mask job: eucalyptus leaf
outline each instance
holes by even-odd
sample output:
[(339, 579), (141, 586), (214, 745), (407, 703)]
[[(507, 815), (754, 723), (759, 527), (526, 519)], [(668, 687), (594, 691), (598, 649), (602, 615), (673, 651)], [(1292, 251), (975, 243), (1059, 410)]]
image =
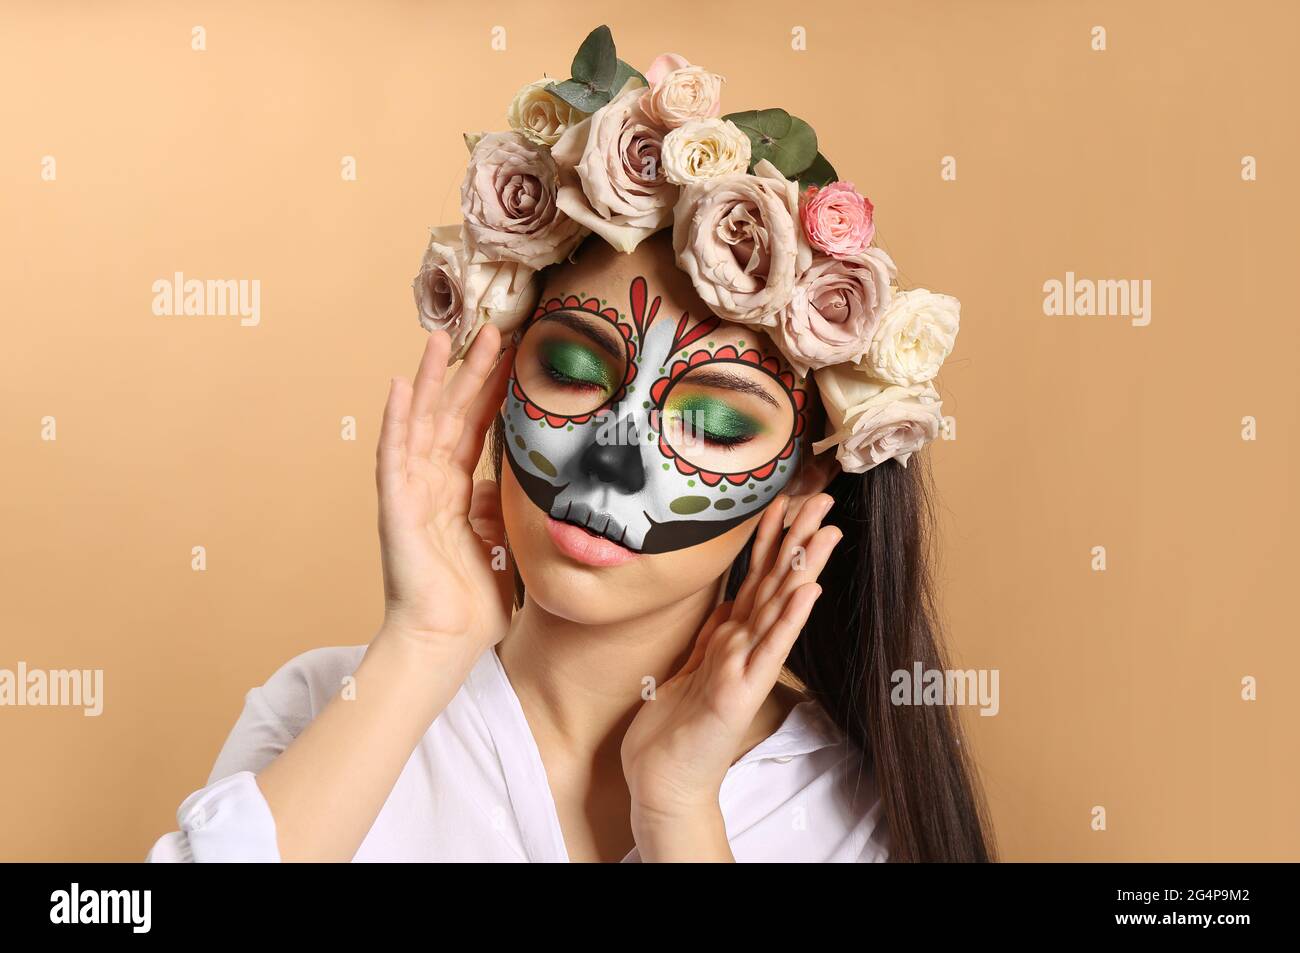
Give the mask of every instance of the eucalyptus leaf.
[(768, 160), (786, 177), (793, 177), (809, 166), (818, 155), (816, 134), (806, 122), (779, 108), (770, 108), (729, 114), (723, 118), (731, 121), (747, 135), (751, 143), (751, 168), (764, 159)]
[(608, 26), (602, 25), (591, 32), (583, 42), (573, 60), (571, 70), (573, 79), (580, 83), (588, 84), (598, 90), (611, 91), (618, 67), (615, 45)]
[(818, 151), (812, 163), (797, 175), (799, 185), (801, 190), (813, 185), (823, 187), (837, 180), (837, 173), (825, 156)]
[[(752, 160), (756, 163), (767, 157), (766, 153), (769, 143), (788, 134), (792, 123), (792, 116), (780, 107), (732, 113), (721, 117), (732, 122), (748, 136), (754, 149)], [(762, 155), (757, 154), (758, 150), (762, 150)]]
[(622, 60), (618, 60), (614, 79), (611, 85), (611, 92), (616, 94), (622, 90), (628, 79), (636, 77), (644, 87), (649, 85), (643, 74)]
[(810, 125), (798, 117), (791, 117), (791, 125), (787, 134), (771, 143), (766, 158), (784, 175), (789, 178), (795, 177), (815, 161), (818, 151), (816, 134)]
[(584, 83), (572, 80), (549, 84), (545, 87), (546, 91), (581, 111), (590, 114), (608, 103), (611, 98), (609, 91), (596, 89)]

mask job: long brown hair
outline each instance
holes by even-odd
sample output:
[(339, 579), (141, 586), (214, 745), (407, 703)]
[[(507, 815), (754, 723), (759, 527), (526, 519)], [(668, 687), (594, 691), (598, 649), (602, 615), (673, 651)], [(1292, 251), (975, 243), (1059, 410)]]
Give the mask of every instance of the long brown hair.
[[(890, 699), (892, 674), (902, 670), (910, 677), (916, 661), (926, 671), (947, 669), (937, 624), (929, 568), (933, 519), (924, 460), (915, 454), (906, 468), (891, 460), (862, 474), (840, 473), (826, 490), (836, 501), (824, 523), (837, 525), (845, 535), (818, 580), (824, 590), (789, 657), (786, 667), (864, 754), (883, 803), (891, 861), (987, 861), (995, 859), (989, 822), (956, 712), (946, 705), (894, 705)], [(733, 597), (747, 570), (750, 547), (746, 546), (731, 569), (727, 595)]]

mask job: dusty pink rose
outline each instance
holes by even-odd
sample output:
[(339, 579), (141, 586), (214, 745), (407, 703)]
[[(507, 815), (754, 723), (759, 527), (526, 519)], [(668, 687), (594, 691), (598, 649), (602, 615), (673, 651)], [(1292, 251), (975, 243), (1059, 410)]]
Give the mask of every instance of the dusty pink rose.
[(646, 115), (643, 105), (647, 91), (644, 87), (627, 88), (593, 115), (569, 128), (551, 150), (560, 172), (559, 207), (567, 215), (623, 252), (632, 252), (641, 241), (670, 223), (679, 188), (666, 180), (661, 154), (666, 130)]
[(874, 379), (858, 364), (838, 364), (814, 371), (814, 376), (827, 417), (828, 437), (813, 444), (814, 454), (835, 447), (837, 460), (844, 472), (861, 473), (893, 458), (905, 467), (910, 456), (937, 437), (942, 425), (940, 397), (932, 382), (903, 387)]
[(460, 226), (442, 226), (433, 229), (418, 273), (412, 284), (419, 322), (428, 331), (443, 330), (451, 337), (450, 361), (460, 360), (483, 325), (491, 322), (501, 330), (504, 340), (535, 307), (538, 291), (534, 270), (513, 261), (494, 261), (471, 263), (465, 250)]
[(813, 247), (835, 258), (849, 258), (862, 254), (874, 238), (873, 206), (869, 200), (857, 192), (852, 184), (847, 182), (835, 182), (823, 188), (812, 186), (804, 193), (801, 202), (802, 224), (807, 239)]
[(516, 132), (488, 133), (475, 141), (461, 191), (461, 208), (472, 262), (510, 260), (537, 269), (564, 259), (586, 233), (579, 225), (562, 212), (557, 204), (558, 170), (550, 153)]
[(808, 370), (845, 362), (858, 361), (870, 347), (884, 311), (891, 301), (891, 282), (897, 275), (896, 265), (882, 249), (870, 248), (860, 256), (848, 260), (817, 255), (810, 267), (797, 278), (790, 302), (779, 314), (776, 326), (769, 334), (799, 374), (806, 375)]
[(788, 180), (765, 159), (756, 165), (754, 174), (727, 175), (706, 179), (685, 187), (673, 213), (673, 243), (678, 265), (691, 279), (698, 294), (717, 316), (736, 322), (774, 327), (777, 313), (790, 302), (796, 275), (811, 264), (812, 252), (797, 229), (797, 186)]

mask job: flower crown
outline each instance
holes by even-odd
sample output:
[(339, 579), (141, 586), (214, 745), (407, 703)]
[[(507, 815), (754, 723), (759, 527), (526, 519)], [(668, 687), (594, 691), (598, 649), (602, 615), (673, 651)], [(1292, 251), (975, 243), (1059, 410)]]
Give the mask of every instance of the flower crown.
[(816, 454), (834, 446), (842, 470), (861, 473), (891, 458), (902, 463), (939, 434), (941, 401), (932, 381), (954, 345), (959, 323), (959, 301), (944, 294), (897, 288), (897, 266), (874, 242), (874, 205), (847, 181), (839, 181), (808, 123), (778, 108), (719, 115), (722, 77), (671, 53), (656, 58), (644, 75), (619, 59), (608, 27), (600, 26), (579, 47), (568, 81), (533, 81), (518, 91), (506, 114), (511, 131), (464, 136), (471, 157), (461, 191), (462, 224), (434, 228), (413, 288), (421, 325), (452, 335), (452, 361), (461, 358), (482, 325), (491, 322), (507, 336), (532, 312), (539, 293), (538, 270), (566, 259), (591, 232), (623, 252), (670, 225), (676, 261), (715, 316), (762, 328), (800, 375), (813, 374), (827, 414), (827, 436), (812, 446)]

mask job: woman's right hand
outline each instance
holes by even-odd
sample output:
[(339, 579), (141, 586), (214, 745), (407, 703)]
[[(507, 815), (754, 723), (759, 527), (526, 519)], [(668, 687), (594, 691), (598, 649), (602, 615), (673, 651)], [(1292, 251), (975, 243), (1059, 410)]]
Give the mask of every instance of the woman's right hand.
[(475, 655), (502, 640), (509, 621), (513, 577), (505, 560), (495, 485), (486, 480), (476, 488), (472, 477), (488, 431), (504, 399), (513, 352), (497, 357), (501, 337), (495, 326), (482, 327), (458, 371), (445, 382), (451, 340), (445, 332), (431, 332), (413, 385), (401, 377), (393, 380), (383, 418), (377, 457), (380, 538), (385, 592), (385, 630), (420, 643), (434, 644)]

